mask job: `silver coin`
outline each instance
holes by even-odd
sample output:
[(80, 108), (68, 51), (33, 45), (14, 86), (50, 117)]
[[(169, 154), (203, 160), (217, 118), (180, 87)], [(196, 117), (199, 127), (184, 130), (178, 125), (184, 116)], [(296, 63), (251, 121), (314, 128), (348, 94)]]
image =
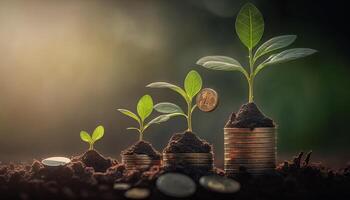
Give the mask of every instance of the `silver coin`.
[(43, 165), (47, 166), (52, 167), (62, 166), (67, 164), (71, 162), (72, 161), (68, 158), (64, 157), (51, 157), (44, 159), (41, 161)]
[(232, 179), (227, 178), (218, 176), (204, 176), (200, 178), (199, 183), (205, 188), (212, 191), (222, 193), (234, 193), (239, 191), (241, 186), (240, 187), (240, 183)]
[(194, 181), (189, 177), (185, 175), (178, 173), (168, 173), (159, 177), (156, 182), (157, 189), (164, 194), (173, 197), (179, 198), (188, 197), (194, 194), (196, 190), (196, 185)]
[(126, 198), (133, 199), (144, 199), (148, 197), (149, 197), (150, 193), (150, 191), (148, 189), (144, 188), (133, 188), (131, 189), (130, 189), (124, 193), (124, 195)]
[(124, 183), (116, 183), (113, 185), (113, 189), (116, 190), (127, 190), (132, 186), (130, 184)]

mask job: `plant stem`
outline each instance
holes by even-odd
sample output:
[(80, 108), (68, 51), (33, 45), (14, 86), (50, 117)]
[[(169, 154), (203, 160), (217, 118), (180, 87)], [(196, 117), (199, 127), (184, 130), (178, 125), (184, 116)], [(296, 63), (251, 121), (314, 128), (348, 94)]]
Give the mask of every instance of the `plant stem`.
[(144, 129), (143, 120), (140, 124), (139, 138), (139, 141), (142, 141), (143, 139), (143, 133)]
[(187, 116), (188, 130), (188, 131), (192, 132), (192, 127), (191, 120), (192, 116), (190, 115), (192, 115), (191, 110), (191, 106), (192, 108), (191, 102), (187, 102), (188, 109)]
[(93, 143), (89, 143), (89, 150), (93, 150)]
[(252, 54), (252, 50), (250, 48), (249, 51), (249, 64), (250, 72), (248, 81), (249, 89), (249, 103), (252, 103), (254, 100), (254, 93), (253, 95), (254, 89), (254, 63)]

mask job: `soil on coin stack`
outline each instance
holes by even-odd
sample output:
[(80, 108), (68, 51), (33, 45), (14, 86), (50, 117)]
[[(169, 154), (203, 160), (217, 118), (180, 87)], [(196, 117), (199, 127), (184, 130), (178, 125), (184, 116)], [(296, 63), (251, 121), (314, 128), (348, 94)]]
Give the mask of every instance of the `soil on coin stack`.
[(153, 147), (151, 143), (141, 140), (143, 141), (139, 141), (127, 149), (122, 152), (122, 155), (132, 155), (145, 154), (152, 158), (153, 159), (157, 160), (161, 158), (161, 154)]
[(94, 168), (95, 171), (98, 172), (104, 172), (110, 167), (114, 164), (118, 163), (117, 162), (116, 160), (110, 158), (106, 158), (100, 154), (100, 153), (95, 150), (89, 150), (82, 155), (75, 157), (73, 157), (72, 161), (79, 161), (83, 162), (86, 166)]
[(264, 115), (259, 109), (255, 103), (246, 103), (248, 104), (243, 104), (237, 113), (232, 113), (226, 125), (225, 124), (225, 128), (252, 128), (250, 129), (261, 127), (275, 127), (275, 125), (274, 121)]
[[(151, 193), (150, 199), (154, 200), (172, 199), (160, 193), (155, 187), (155, 181), (160, 175), (164, 173), (164, 170), (158, 167), (154, 167), (145, 172), (133, 171), (126, 171), (122, 164), (114, 164), (104, 172), (95, 172), (92, 167), (88, 167), (81, 161), (73, 161), (66, 166), (50, 168), (42, 165), (40, 161), (34, 160), (33, 164), (0, 164), (0, 199), (3, 200), (48, 200), (61, 200), (82, 199), (86, 200), (105, 199), (124, 199), (124, 191), (113, 190), (113, 185), (118, 182), (129, 183), (134, 187), (140, 187), (149, 189)], [(278, 166), (275, 172), (258, 177), (253, 177), (242, 168), (240, 172), (234, 179), (241, 183), (241, 190), (235, 194), (222, 194), (211, 192), (199, 186), (197, 181), (197, 189), (195, 194), (187, 199), (208, 200), (219, 199), (223, 200), (242, 199), (302, 199), (350, 199), (350, 165), (340, 170), (332, 170), (321, 165), (310, 162), (310, 155), (306, 155), (304, 160), (302, 152), (290, 161), (286, 161)]]
[[(213, 151), (213, 147), (206, 141), (198, 137), (194, 132), (187, 131), (183, 133), (177, 133), (172, 136), (168, 144), (163, 151), (165, 153), (210, 153)], [(183, 173), (190, 176), (195, 179), (199, 179), (201, 176), (213, 174), (210, 168), (207, 167), (189, 166), (183, 163), (183, 164), (179, 163), (179, 164), (171, 166), (167, 166), (163, 169), (166, 171)], [(220, 170), (213, 169), (219, 173)]]
[(172, 136), (168, 144), (163, 151), (165, 153), (208, 153), (212, 152), (212, 148), (214, 148), (209, 143), (202, 139), (192, 132), (188, 131), (187, 131), (183, 133), (177, 133)]

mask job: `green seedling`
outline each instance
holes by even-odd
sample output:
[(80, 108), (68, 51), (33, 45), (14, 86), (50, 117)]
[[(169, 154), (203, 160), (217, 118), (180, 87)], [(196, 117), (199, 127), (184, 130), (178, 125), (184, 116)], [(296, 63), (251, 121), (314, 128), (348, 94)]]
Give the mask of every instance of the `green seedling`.
[(134, 113), (126, 109), (118, 109), (118, 112), (119, 111), (125, 115), (130, 117), (138, 122), (139, 127), (130, 127), (126, 129), (129, 130), (136, 130), (139, 134), (139, 141), (143, 140), (144, 131), (151, 125), (154, 124), (158, 124), (166, 121), (171, 117), (167, 115), (161, 115), (151, 120), (147, 123), (145, 121), (151, 114), (153, 110), (153, 101), (151, 96), (149, 95), (143, 95), (145, 96), (141, 97), (137, 104), (137, 115)]
[(184, 89), (180, 88), (180, 87), (170, 83), (162, 82), (155, 82), (148, 85), (145, 87), (156, 88), (167, 88), (172, 90), (176, 92), (182, 96), (186, 102), (187, 104), (187, 114), (177, 105), (172, 103), (166, 102), (159, 103), (154, 106), (155, 110), (161, 113), (167, 114), (168, 117), (179, 116), (183, 116), (187, 119), (188, 129), (190, 131), (192, 131), (192, 114), (196, 107), (196, 105), (192, 106), (192, 101), (194, 97), (198, 94), (202, 87), (202, 80), (200, 75), (196, 71), (192, 70), (187, 75), (184, 81)]
[(316, 50), (307, 48), (293, 48), (277, 53), (271, 55), (261, 62), (257, 63), (261, 58), (275, 51), (288, 46), (294, 42), (297, 36), (295, 35), (285, 35), (274, 37), (266, 42), (264, 43), (253, 52), (254, 48), (262, 38), (264, 30), (264, 22), (263, 17), (259, 10), (251, 3), (247, 3), (241, 9), (236, 19), (235, 26), (236, 32), (240, 40), (248, 48), (249, 68), (249, 72), (236, 60), (230, 57), (222, 56), (207, 56), (202, 58), (197, 61), (197, 64), (209, 69), (227, 71), (238, 71), (242, 73), (248, 81), (249, 91), (249, 102), (253, 102), (254, 98), (253, 90), (254, 86), (254, 79), (259, 72), (267, 66), (282, 63), (304, 57), (312, 54), (316, 52)]
[(89, 143), (89, 150), (93, 150), (94, 148), (94, 143), (102, 138), (104, 134), (104, 127), (100, 125), (93, 131), (92, 136), (91, 136), (85, 131), (81, 131), (80, 134), (80, 138), (84, 141), (88, 143)]

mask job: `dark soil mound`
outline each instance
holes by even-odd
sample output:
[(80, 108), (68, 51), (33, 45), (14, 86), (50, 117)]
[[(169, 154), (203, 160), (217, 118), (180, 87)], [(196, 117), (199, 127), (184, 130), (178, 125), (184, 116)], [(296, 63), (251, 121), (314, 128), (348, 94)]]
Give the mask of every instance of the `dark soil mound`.
[(157, 151), (154, 148), (151, 143), (144, 141), (139, 141), (127, 149), (123, 151), (122, 150), (122, 155), (128, 155), (141, 154), (145, 154), (149, 156), (154, 159), (159, 159), (161, 158), (161, 154)]
[(259, 109), (256, 105), (255, 103), (248, 103), (243, 105), (242, 105), (237, 114), (233, 113), (231, 115), (225, 127), (228, 128), (248, 128), (269, 127), (275, 127), (274, 121), (264, 115)]
[[(36, 200), (40, 199), (61, 200), (82, 199), (86, 200), (103, 199), (124, 199), (124, 191), (114, 190), (113, 187), (114, 183), (129, 183), (133, 187), (141, 187), (149, 189), (151, 193), (150, 199), (164, 200), (173, 198), (167, 197), (161, 193), (156, 189), (155, 184), (156, 179), (164, 172), (162, 168), (154, 167), (149, 171), (144, 172), (136, 171), (126, 171), (122, 164), (111, 166), (105, 173), (95, 172), (92, 167), (87, 167), (82, 161), (74, 161), (65, 166), (51, 168), (43, 166), (39, 161), (34, 161), (32, 165), (26, 164), (0, 164), (0, 194), (1, 200)], [(239, 174), (233, 178), (241, 183), (241, 190), (235, 194), (222, 194), (209, 191), (198, 185), (196, 193), (192, 196), (185, 199), (194, 200), (207, 200), (218, 199), (222, 200), (243, 199), (250, 199), (254, 200), (263, 199), (296, 199), (300, 200), (313, 199), (350, 199), (349, 186), (350, 188), (350, 166), (339, 170), (333, 170), (310, 162), (310, 153), (303, 157), (303, 153), (301, 153), (290, 161), (286, 161), (278, 166), (275, 172), (258, 177), (253, 177), (242, 168)], [(190, 173), (189, 176), (194, 175), (185, 168), (183, 173)], [(217, 169), (214, 173), (218, 175), (224, 175)], [(196, 184), (198, 177), (195, 177)]]
[(209, 143), (202, 139), (201, 139), (193, 133), (188, 131), (187, 131), (183, 133), (177, 133), (171, 137), (170, 141), (166, 147), (163, 151), (165, 153), (208, 153), (212, 152), (212, 147)]
[(106, 158), (99, 153), (95, 150), (89, 150), (82, 155), (78, 157), (73, 158), (73, 162), (74, 161), (78, 160), (84, 163), (87, 167), (91, 167), (97, 172), (104, 172), (110, 167), (115, 164), (117, 164), (117, 161), (109, 158)]

